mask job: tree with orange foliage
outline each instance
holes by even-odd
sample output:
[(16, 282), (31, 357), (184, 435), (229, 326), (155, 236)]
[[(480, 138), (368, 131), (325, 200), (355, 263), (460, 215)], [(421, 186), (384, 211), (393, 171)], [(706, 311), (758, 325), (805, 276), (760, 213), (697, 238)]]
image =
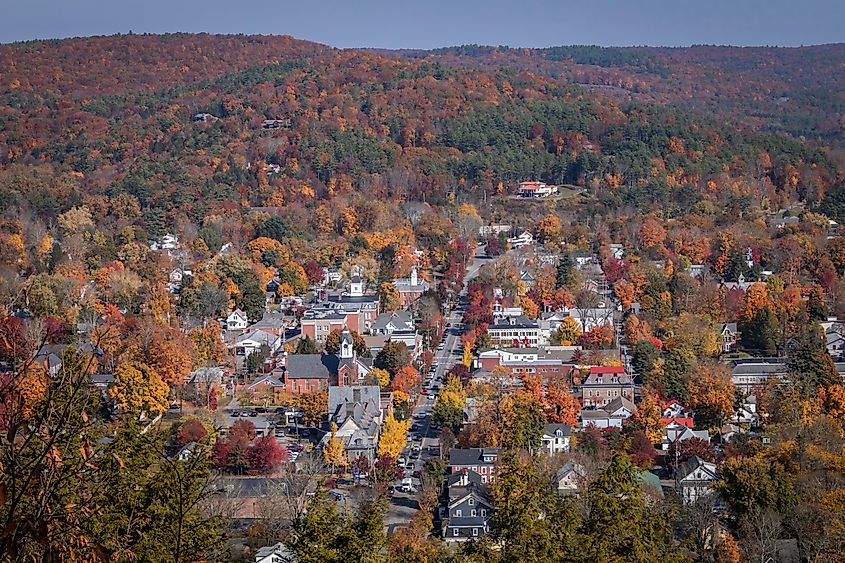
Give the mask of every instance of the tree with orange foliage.
[(745, 294), (742, 315), (742, 320), (747, 321), (753, 318), (757, 312), (764, 308), (770, 307), (770, 300), (766, 284), (758, 283), (752, 285)]
[(630, 343), (635, 343), (641, 340), (650, 340), (653, 336), (651, 328), (647, 320), (640, 321), (640, 320), (637, 316), (632, 314), (625, 321), (623, 328), (623, 333), (626, 339)]
[(419, 373), (413, 367), (407, 366), (397, 370), (390, 384), (390, 389), (394, 391), (401, 391), (409, 394), (411, 390), (419, 384)]
[(561, 229), (561, 224), (559, 218), (553, 214), (550, 213), (541, 219), (537, 226), (537, 238), (540, 243), (545, 244), (549, 242), (553, 242), (559, 240)]
[(578, 415), (580, 411), (580, 403), (569, 390), (567, 383), (560, 376), (549, 383), (546, 395), (543, 402), (545, 412), (547, 419), (550, 423), (557, 423), (568, 424), (572, 426), (576, 424)]
[(690, 405), (695, 411), (695, 416), (698, 421), (710, 428), (720, 428), (724, 423), (734, 412), (735, 388), (732, 381), (732, 372), (725, 364), (717, 362), (704, 362), (693, 367), (689, 374), (689, 383)]
[(616, 297), (622, 304), (625, 310), (630, 309), (636, 297), (634, 285), (625, 280), (619, 280), (614, 285), (614, 293)]
[(650, 217), (645, 220), (641, 226), (639, 236), (640, 242), (644, 248), (649, 249), (656, 247), (663, 244), (666, 238), (666, 232), (663, 226), (654, 217)]
[(584, 347), (590, 349), (601, 349), (609, 347), (613, 344), (615, 334), (613, 326), (609, 324), (602, 325), (593, 327), (589, 332), (583, 334), (580, 339), (581, 342)]
[(527, 297), (520, 298), (520, 305), (523, 310), (523, 312), (528, 318), (533, 319), (537, 318), (540, 310), (538, 305), (531, 298)]

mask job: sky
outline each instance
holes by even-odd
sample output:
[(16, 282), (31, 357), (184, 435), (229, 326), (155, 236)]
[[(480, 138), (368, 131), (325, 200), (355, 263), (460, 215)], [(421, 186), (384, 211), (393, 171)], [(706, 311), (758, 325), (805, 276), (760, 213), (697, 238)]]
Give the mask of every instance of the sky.
[(211, 33), (285, 34), (338, 47), (425, 48), (465, 44), (506, 45), (517, 47), (540, 47), (570, 44), (684, 46), (693, 44), (797, 46), (845, 41), (845, 0), (418, 0), (414, 2), (394, 0), (6, 0), (0, 19), (0, 42), (124, 33), (206, 32)]

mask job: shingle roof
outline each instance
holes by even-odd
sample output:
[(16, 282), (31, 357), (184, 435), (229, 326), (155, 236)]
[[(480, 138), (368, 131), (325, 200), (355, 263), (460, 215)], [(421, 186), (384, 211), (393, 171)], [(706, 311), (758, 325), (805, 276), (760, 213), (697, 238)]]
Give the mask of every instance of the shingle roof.
[(501, 450), (498, 448), (476, 448), (460, 449), (456, 448), (450, 450), (449, 459), (450, 466), (461, 465), (465, 465), (484, 464), (484, 455), (491, 455), (498, 457)]
[(314, 378), (325, 379), (329, 379), (337, 374), (339, 363), (337, 356), (329, 354), (292, 354), (287, 357), (286, 374), (286, 379)]

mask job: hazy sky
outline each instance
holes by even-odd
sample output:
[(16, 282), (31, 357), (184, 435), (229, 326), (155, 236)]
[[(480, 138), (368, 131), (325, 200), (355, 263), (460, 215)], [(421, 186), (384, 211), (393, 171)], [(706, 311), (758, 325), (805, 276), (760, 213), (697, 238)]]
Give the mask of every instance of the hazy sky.
[(497, 0), (477, 1), (455, 0), (298, 0), (73, 0), (5, 0), (0, 19), (0, 42), (132, 32), (160, 33), (182, 31), (219, 33), (284, 34), (341, 47), (425, 48), (472, 43), (534, 47), (568, 44), (633, 45), (670, 45), (713, 44), (794, 46), (845, 41), (845, 0)]

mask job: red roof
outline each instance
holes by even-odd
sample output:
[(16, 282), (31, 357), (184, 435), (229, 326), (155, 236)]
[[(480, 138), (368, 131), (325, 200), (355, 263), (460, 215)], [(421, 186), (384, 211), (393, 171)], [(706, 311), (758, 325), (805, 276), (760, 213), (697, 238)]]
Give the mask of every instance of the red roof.
[(666, 418), (661, 418), (661, 423), (664, 427), (667, 426), (673, 422), (685, 427), (690, 428), (694, 428), (694, 422), (693, 418), (689, 417), (670, 417)]
[(623, 366), (594, 366), (590, 368), (590, 374), (621, 374), (625, 373)]

